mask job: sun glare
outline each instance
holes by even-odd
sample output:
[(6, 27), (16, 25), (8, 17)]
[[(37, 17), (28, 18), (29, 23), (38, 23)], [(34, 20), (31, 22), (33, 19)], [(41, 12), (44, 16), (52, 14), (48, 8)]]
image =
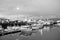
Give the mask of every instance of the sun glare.
[(21, 8), (18, 7), (15, 9), (19, 10)]

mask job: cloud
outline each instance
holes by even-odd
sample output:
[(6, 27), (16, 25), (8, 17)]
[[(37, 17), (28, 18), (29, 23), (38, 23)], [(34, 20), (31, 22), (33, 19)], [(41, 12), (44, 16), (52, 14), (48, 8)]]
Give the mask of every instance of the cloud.
[[(60, 7), (59, 3), (60, 5), (59, 1), (60, 2), (59, 0), (0, 0), (0, 15), (1, 13), (5, 15), (6, 13), (6, 15), (10, 15), (23, 14), (29, 14), (34, 15), (32, 14), (37, 15), (35, 14), (39, 15), (43, 15), (46, 14), (44, 15), (49, 14), (55, 14), (56, 16), (57, 12), (59, 15), (60, 11), (59, 12), (60, 8), (59, 5)], [(19, 7), (19, 10), (18, 10), (15, 8)]]

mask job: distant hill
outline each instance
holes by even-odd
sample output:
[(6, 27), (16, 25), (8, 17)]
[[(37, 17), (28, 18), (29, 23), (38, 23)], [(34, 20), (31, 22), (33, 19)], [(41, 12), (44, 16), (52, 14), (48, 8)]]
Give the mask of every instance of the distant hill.
[[(24, 20), (25, 18), (30, 19), (36, 19), (34, 20), (42, 19), (43, 20), (48, 18), (45, 17), (40, 18), (42, 17), (40, 16), (35, 16), (23, 15), (0, 15), (0, 19), (9, 20)], [(47, 19), (50, 20), (54, 20), (55, 21), (60, 20), (60, 18), (58, 17), (52, 17)]]
[(55, 21), (60, 20), (60, 18), (51, 18), (48, 20), (54, 20)]

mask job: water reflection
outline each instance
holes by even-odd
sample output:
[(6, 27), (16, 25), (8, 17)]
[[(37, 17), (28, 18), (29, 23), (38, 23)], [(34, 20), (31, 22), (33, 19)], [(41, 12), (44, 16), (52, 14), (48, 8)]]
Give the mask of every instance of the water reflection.
[(60, 28), (56, 28), (51, 31), (45, 32), (44, 30), (42, 37), (41, 34), (39, 32), (34, 35), (30, 36), (30, 37), (18, 36), (16, 36), (20, 33), (15, 33), (17, 34), (13, 36), (9, 35), (3, 36), (0, 38), (3, 40), (13, 40), (17, 39), (22, 40), (59, 40), (60, 38), (59, 34), (60, 36)]

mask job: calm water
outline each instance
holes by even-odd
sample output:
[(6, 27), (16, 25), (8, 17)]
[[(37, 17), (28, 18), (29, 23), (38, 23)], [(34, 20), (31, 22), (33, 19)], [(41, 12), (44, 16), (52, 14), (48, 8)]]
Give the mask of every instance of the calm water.
[[(60, 40), (60, 28), (54, 28), (56, 29), (52, 29), (52, 30), (47, 32), (45, 31), (44, 30), (42, 37), (40, 33), (40, 32), (33, 34), (31, 35), (33, 36), (29, 37), (18, 36), (19, 33), (13, 34), (8, 35), (0, 37), (0, 40)], [(13, 36), (12, 37), (12, 35), (13, 35)]]

